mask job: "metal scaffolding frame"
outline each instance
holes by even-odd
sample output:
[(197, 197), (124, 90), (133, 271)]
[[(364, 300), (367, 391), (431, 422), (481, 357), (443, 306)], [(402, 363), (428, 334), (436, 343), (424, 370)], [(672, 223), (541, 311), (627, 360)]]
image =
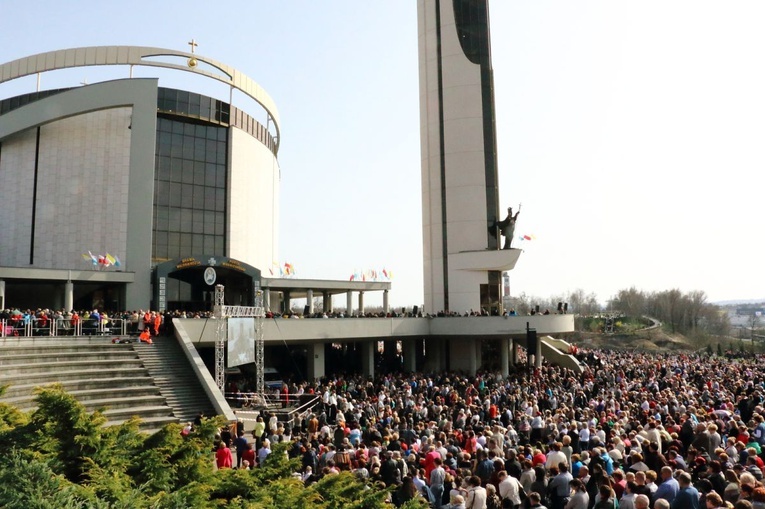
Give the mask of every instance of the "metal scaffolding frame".
[(227, 318), (255, 318), (255, 339), (256, 393), (262, 397), (265, 391), (264, 378), (264, 334), (263, 327), (265, 315), (263, 304), (263, 293), (259, 289), (256, 293), (254, 301), (255, 306), (225, 306), (224, 301), (225, 289), (223, 285), (216, 285), (214, 297), (214, 315), (216, 319), (215, 366), (215, 377), (216, 383), (221, 392), (225, 394), (225, 354), (227, 338)]

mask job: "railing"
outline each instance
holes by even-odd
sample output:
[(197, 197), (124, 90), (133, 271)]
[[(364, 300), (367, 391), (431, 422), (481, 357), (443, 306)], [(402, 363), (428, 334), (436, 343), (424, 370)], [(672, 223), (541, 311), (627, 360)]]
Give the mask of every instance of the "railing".
[[(260, 395), (254, 392), (226, 392), (225, 397), (232, 407), (241, 408), (250, 408), (267, 407), (270, 405), (277, 405), (285, 403), (284, 394), (266, 393)], [(314, 395), (314, 397), (292, 409), (293, 412), (304, 413), (309, 412), (320, 399), (318, 395)], [(287, 397), (289, 402), (293, 404), (298, 403), (303, 395), (295, 394), (288, 394)]]
[(34, 318), (26, 319), (20, 318), (16, 320), (0, 320), (0, 338), (11, 337), (25, 337), (44, 336), (42, 337), (105, 335), (127, 335), (131, 321), (120, 318), (110, 318), (106, 321), (102, 320), (96, 321), (89, 319), (85, 320), (80, 319), (75, 322), (69, 318), (51, 318), (44, 320)]

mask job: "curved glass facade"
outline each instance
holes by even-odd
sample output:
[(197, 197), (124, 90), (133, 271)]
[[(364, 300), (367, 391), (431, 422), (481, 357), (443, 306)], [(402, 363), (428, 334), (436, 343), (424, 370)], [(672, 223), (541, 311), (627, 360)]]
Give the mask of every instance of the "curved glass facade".
[(228, 128), (192, 119), (160, 114), (157, 121), (156, 164), (155, 178), (153, 242), (152, 257), (154, 263), (185, 256), (202, 255), (225, 256), (225, 249)]

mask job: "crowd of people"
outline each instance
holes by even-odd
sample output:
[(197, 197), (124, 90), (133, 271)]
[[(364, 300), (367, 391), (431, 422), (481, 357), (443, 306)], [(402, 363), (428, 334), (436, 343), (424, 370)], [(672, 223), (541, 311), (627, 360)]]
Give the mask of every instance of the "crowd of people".
[[(463, 509), (527, 508), (568, 509), (765, 508), (765, 486), (763, 482), (765, 435), (765, 367), (762, 356), (728, 357), (670, 353), (660, 354), (581, 350), (576, 353), (586, 367), (582, 374), (548, 364), (536, 369), (518, 365), (507, 378), (491, 372), (470, 376), (457, 373), (421, 374), (390, 374), (367, 379), (360, 376), (330, 377), (315, 383), (294, 384), (293, 392), (317, 394), (322, 400), (313, 413), (284, 424), (275, 415), (260, 417), (252, 429), (245, 430), (242, 422), (219, 437), (216, 456), (219, 467), (257, 468), (270, 453), (274, 442), (289, 442), (289, 455), (300, 460), (298, 475), (307, 484), (342, 471), (350, 471), (371, 482), (391, 488), (391, 502), (397, 507), (414, 497), (421, 497), (434, 508)], [(232, 447), (238, 460), (228, 457)]]

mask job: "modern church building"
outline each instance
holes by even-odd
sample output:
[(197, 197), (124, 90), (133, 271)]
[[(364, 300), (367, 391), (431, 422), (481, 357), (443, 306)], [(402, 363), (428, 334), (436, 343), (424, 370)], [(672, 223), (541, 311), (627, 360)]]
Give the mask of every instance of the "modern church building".
[[(227, 65), (190, 53), (150, 47), (107, 46), (60, 50), (27, 57), (0, 65), (0, 83), (37, 75), (37, 90), (0, 101), (0, 212), (4, 225), (0, 232), (0, 309), (6, 302), (29, 307), (133, 309), (183, 309), (189, 302), (211, 302), (212, 290), (201, 273), (212, 266), (218, 283), (226, 284), (227, 298), (232, 304), (250, 304), (261, 279), (258, 268), (269, 267), (278, 259), (279, 115), (274, 101), (255, 81)], [(158, 78), (133, 78), (134, 66), (152, 67), (193, 73), (228, 85), (232, 99), (235, 91), (255, 101), (264, 110), (265, 125), (231, 103), (186, 90), (160, 87)], [(121, 65), (123, 78), (66, 89), (40, 90), (46, 72), (79, 67)]]
[[(279, 162), (280, 120), (274, 101), (258, 84), (234, 68), (192, 53), (148, 47), (107, 46), (70, 49), (34, 55), (0, 65), (0, 84), (37, 75), (37, 90), (0, 100), (0, 247), (0, 305), (78, 309), (210, 309), (215, 284), (224, 284), (226, 304), (251, 306), (260, 287), (270, 309), (290, 309), (290, 299), (307, 299), (304, 314), (313, 315), (314, 295), (322, 297), (324, 311), (332, 311), (332, 296), (345, 295), (346, 317), (364, 313), (364, 292), (382, 291), (384, 311), (388, 312), (389, 281), (333, 281), (261, 278), (260, 270), (269, 269), (278, 259)], [(421, 159), (423, 226), (424, 319), (396, 317), (352, 320), (265, 320), (261, 332), (278, 359), (292, 363), (296, 347), (301, 350), (309, 380), (325, 375), (325, 360), (335, 369), (341, 353), (349, 369), (373, 375), (382, 340), (387, 364), (413, 371), (463, 370), (472, 374), (485, 365), (499, 366), (504, 374), (515, 361), (519, 345), (525, 345), (539, 364), (542, 356), (577, 365), (562, 342), (535, 337), (573, 331), (573, 315), (444, 318), (439, 312), (501, 311), (501, 273), (513, 269), (522, 251), (502, 246), (493, 88), (487, 0), (418, 0)], [(41, 89), (47, 72), (88, 66), (120, 66), (123, 78), (64, 89)], [(133, 77), (136, 66), (158, 72), (175, 71), (210, 79), (229, 88), (229, 101), (195, 91), (161, 87), (158, 78)], [(175, 320), (176, 336), (191, 348), (211, 348), (219, 342), (215, 327), (207, 327), (207, 320)], [(263, 110), (259, 121), (232, 100), (236, 97)]]

